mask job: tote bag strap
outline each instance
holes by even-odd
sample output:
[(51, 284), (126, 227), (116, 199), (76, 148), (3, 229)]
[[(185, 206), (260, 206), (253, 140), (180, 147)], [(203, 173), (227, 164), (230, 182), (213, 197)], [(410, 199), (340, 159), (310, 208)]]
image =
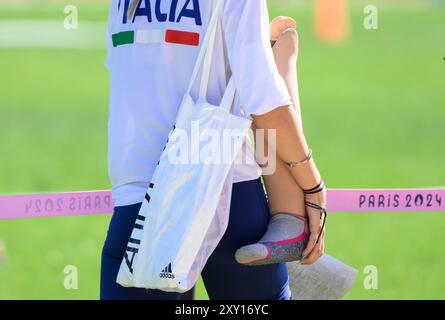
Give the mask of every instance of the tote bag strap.
[(201, 70), (201, 79), (199, 89), (199, 101), (205, 101), (206, 99), (207, 92), (210, 75), (210, 70), (213, 53), (215, 42), (217, 27), (220, 14), (222, 10), (224, 0), (216, 0), (216, 5), (209, 24), (201, 49), (199, 53), (189, 85), (187, 93), (190, 94), (198, 76), (198, 75)]
[[(206, 101), (211, 66), (217, 31), (218, 22), (220, 14), (222, 11), (224, 0), (216, 0), (217, 2), (208, 27), (202, 46), (197, 59), (187, 92), (189, 94), (190, 94), (200, 71), (201, 71), (201, 79), (199, 89), (199, 94), (198, 98), (200, 102)], [(230, 79), (221, 102), (220, 106), (228, 111), (230, 111), (232, 107), (236, 92), (236, 88), (233, 76)]]
[(235, 98), (236, 92), (236, 88), (234, 78), (235, 77), (231, 76), (225, 92), (220, 104), (220, 107), (223, 108), (229, 112), (230, 112)]

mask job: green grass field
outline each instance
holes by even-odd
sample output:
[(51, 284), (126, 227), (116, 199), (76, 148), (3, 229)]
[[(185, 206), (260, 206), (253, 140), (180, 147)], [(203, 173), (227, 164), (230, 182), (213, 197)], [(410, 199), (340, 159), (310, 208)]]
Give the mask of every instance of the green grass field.
[[(298, 67), (305, 131), (327, 186), (333, 188), (414, 187), (445, 186), (445, 60), (445, 7), (423, 5), (414, 7), (380, 6), (379, 30), (372, 31), (362, 28), (363, 15), (361, 6), (351, 8), (351, 37), (347, 43), (334, 47), (319, 43), (313, 36), (311, 7), (274, 4), (270, 0), (271, 15), (291, 15), (298, 21), (301, 44), (301, 53)], [(108, 80), (104, 64), (105, 50), (21, 49), (0, 48), (0, 194), (103, 189), (109, 189), (106, 161)], [(346, 299), (445, 299), (444, 256), (445, 226), (445, 213), (332, 213), (328, 221), (327, 252), (360, 270), (358, 280)], [(0, 260), (0, 299), (97, 299), (99, 295), (100, 254), (110, 215), (52, 218), (0, 221), (0, 241), (4, 243), (7, 252)], [(20, 9), (0, 6), (0, 21), (7, 19), (63, 19), (63, 4), (43, 6), (26, 6)], [(108, 9), (105, 4), (93, 5), (82, 2), (79, 6), (80, 28), (83, 20), (105, 22)], [(65, 265), (75, 265), (79, 272), (79, 287), (76, 291), (63, 289)], [(365, 290), (363, 268), (374, 264), (379, 270), (378, 290)], [(199, 283), (198, 298), (207, 298), (203, 286)]]

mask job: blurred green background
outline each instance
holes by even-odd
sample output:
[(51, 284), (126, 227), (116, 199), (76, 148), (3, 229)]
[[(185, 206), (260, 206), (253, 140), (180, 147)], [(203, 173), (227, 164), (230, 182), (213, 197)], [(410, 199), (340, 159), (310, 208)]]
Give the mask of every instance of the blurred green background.
[[(425, 187), (445, 185), (445, 8), (444, 1), (350, 1), (349, 13), (351, 32), (348, 41), (340, 45), (325, 45), (316, 39), (313, 29), (314, 7), (310, 1), (269, 0), (270, 16), (289, 15), (297, 19), (300, 38), (299, 80), (305, 131), (327, 185), (332, 188), (358, 188)], [(109, 1), (37, 1), (0, 1), (0, 31), (20, 20), (52, 20), (63, 29), (64, 5), (75, 4), (79, 11), (79, 30), (62, 31), (90, 39), (79, 48), (48, 48), (43, 45), (50, 35), (36, 32), (33, 42), (13, 45), (2, 37), (0, 44), (0, 194), (108, 189), (107, 160), (108, 75), (104, 65), (105, 52), (104, 44)], [(330, 215), (327, 239), (327, 252), (360, 270), (358, 280), (346, 299), (445, 299), (445, 253), (445, 212), (418, 213), (334, 213)], [(7, 220), (0, 221), (0, 299), (97, 299), (99, 295), (100, 254), (110, 215), (97, 216)], [(377, 4), (379, 11), (379, 30), (364, 30), (363, 25), (363, 7), (368, 4)], [(78, 290), (64, 290), (64, 268), (67, 264), (78, 267)], [(375, 265), (379, 272), (378, 290), (366, 290), (363, 284), (366, 265)], [(205, 290), (200, 282), (197, 298), (206, 299)], [(20, 32), (11, 27), (10, 35), (13, 39)]]

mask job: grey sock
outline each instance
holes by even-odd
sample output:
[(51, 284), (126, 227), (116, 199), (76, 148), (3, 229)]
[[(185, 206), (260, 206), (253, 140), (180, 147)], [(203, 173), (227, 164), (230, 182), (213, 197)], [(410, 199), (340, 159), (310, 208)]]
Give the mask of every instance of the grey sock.
[(236, 261), (245, 265), (261, 265), (281, 262), (285, 262), (301, 260), (303, 251), (306, 248), (309, 236), (308, 227), (306, 218), (300, 217), (287, 213), (277, 213), (272, 216), (266, 232), (259, 242), (239, 248), (235, 254)]

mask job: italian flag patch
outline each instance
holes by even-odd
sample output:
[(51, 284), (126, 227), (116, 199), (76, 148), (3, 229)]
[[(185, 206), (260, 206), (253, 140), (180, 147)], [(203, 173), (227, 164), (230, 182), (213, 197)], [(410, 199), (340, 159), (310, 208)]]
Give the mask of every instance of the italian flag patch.
[(123, 45), (138, 43), (153, 44), (162, 42), (176, 44), (194, 46), (199, 46), (200, 35), (199, 33), (176, 30), (166, 29), (168, 30), (145, 30), (127, 31), (116, 33), (112, 35), (112, 42), (114, 47), (117, 47)]

